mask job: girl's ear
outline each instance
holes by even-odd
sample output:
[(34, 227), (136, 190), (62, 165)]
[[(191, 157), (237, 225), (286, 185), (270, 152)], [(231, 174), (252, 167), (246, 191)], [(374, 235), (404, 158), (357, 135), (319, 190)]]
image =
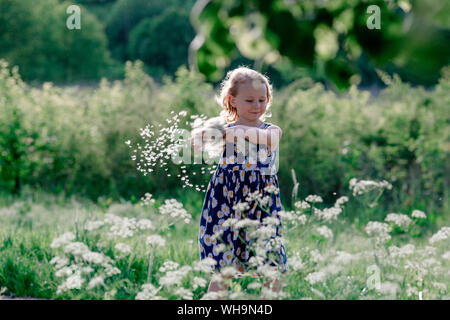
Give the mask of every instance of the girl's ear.
[(229, 95), (229, 105), (235, 108), (235, 97), (234, 97), (231, 95)]

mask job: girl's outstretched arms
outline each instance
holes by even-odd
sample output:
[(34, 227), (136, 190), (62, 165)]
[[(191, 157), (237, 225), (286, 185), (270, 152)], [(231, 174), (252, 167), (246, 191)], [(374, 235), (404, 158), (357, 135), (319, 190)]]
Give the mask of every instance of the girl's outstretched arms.
[(225, 128), (223, 134), (226, 141), (232, 142), (236, 142), (238, 138), (242, 138), (252, 143), (257, 144), (262, 144), (267, 145), (270, 150), (274, 150), (278, 147), (282, 134), (281, 128), (277, 126), (272, 124), (267, 129), (263, 129), (247, 126), (242, 125), (238, 125), (227, 128)]

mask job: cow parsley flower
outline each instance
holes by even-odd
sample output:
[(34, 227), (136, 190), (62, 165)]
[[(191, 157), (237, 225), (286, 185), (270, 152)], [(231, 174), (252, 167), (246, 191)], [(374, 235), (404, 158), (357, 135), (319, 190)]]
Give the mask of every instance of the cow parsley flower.
[(349, 189), (353, 191), (353, 195), (355, 196), (357, 195), (361, 195), (369, 192), (373, 190), (388, 189), (388, 190), (392, 189), (392, 185), (388, 182), (384, 180), (380, 182), (368, 180), (362, 180), (358, 181), (356, 178), (352, 178), (349, 182)]
[(316, 195), (308, 195), (305, 200), (306, 201), (312, 203), (322, 203), (323, 201), (323, 200), (320, 196)]
[(307, 275), (305, 279), (312, 285), (313, 285), (320, 282), (324, 282), (326, 279), (326, 273), (322, 271), (317, 271), (319, 272), (314, 272)]
[(173, 271), (177, 269), (178, 269), (179, 265), (178, 263), (168, 260), (163, 263), (164, 264), (160, 267), (159, 271), (162, 272)]
[(450, 236), (450, 227), (445, 227), (447, 226), (443, 227), (430, 238), (429, 241), (432, 244), (448, 239)]
[(329, 239), (333, 237), (333, 233), (332, 230), (325, 226), (321, 226), (316, 229), (319, 233), (321, 235), (327, 239)]
[(102, 276), (95, 276), (97, 277), (93, 277), (89, 282), (87, 288), (89, 290), (94, 288), (98, 286), (104, 286), (104, 277)]
[(207, 282), (204, 278), (198, 277), (194, 277), (192, 281), (193, 289), (195, 290), (199, 287), (204, 287), (206, 286)]
[(147, 237), (147, 244), (152, 245), (150, 246), (160, 247), (165, 246), (166, 242), (166, 240), (160, 236), (158, 235), (151, 235)]
[(412, 217), (420, 219), (426, 219), (426, 214), (423, 212), (419, 210), (414, 210), (412, 213)]
[(74, 234), (70, 232), (66, 232), (68, 233), (65, 233), (59, 237), (53, 240), (51, 244), (50, 245), (51, 248), (58, 248), (72, 241), (76, 238)]
[(115, 245), (115, 249), (119, 251), (122, 254), (127, 254), (131, 253), (131, 247), (128, 245), (124, 243), (118, 243)]
[(386, 216), (385, 221), (388, 222), (392, 222), (399, 227), (403, 229), (407, 228), (411, 225), (412, 221), (407, 215), (403, 214), (394, 213), (390, 213)]

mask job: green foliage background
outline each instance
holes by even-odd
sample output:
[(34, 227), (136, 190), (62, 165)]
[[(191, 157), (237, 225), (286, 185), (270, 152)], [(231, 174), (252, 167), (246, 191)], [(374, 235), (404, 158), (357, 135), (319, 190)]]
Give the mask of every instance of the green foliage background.
[[(131, 151), (124, 141), (141, 142), (138, 129), (150, 124), (165, 124), (171, 113), (186, 110), (190, 114), (205, 114), (210, 117), (218, 115), (221, 109), (214, 101), (215, 90), (201, 75), (182, 67), (177, 71), (175, 81), (168, 77), (160, 85), (144, 72), (142, 62), (127, 63), (125, 80), (110, 82), (104, 78), (97, 89), (71, 87), (61, 88), (46, 82), (41, 89), (30, 87), (21, 80), (16, 68), (11, 69), (3, 60), (0, 75), (0, 114), (2, 125), (0, 129), (0, 142), (2, 153), (0, 159), (0, 185), (3, 191), (18, 192), (23, 184), (53, 192), (78, 193), (96, 200), (102, 197), (134, 199), (142, 196), (145, 192), (177, 195), (181, 190), (181, 183), (176, 176), (182, 170), (173, 164), (169, 166), (173, 177), (167, 177), (166, 172), (161, 170), (145, 177), (136, 170), (136, 163), (131, 160)], [(385, 89), (375, 98), (353, 86), (347, 93), (339, 95), (325, 90), (322, 85), (302, 79), (275, 93), (272, 109), (273, 117), (266, 120), (277, 124), (283, 129), (283, 137), (280, 147), (279, 177), (285, 206), (289, 206), (292, 184), (291, 167), (295, 170), (300, 186), (299, 195), (320, 194), (329, 202), (348, 192), (348, 183), (351, 178), (388, 180), (395, 185), (393, 193), (386, 196), (386, 203), (396, 206), (444, 210), (448, 209), (450, 119), (448, 111), (450, 78), (447, 67), (434, 90), (414, 88), (394, 77)], [(210, 174), (194, 179), (197, 183), (208, 183)], [(195, 196), (201, 200), (203, 194), (199, 193)]]

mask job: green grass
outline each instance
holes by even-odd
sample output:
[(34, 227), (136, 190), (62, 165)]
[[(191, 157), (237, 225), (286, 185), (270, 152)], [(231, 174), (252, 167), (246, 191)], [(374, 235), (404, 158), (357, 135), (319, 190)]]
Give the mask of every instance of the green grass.
[[(100, 206), (84, 199), (64, 199), (40, 192), (28, 190), (21, 198), (4, 196), (0, 198), (0, 288), (7, 288), (3, 295), (56, 299), (134, 299), (147, 279), (149, 264), (148, 248), (144, 240), (145, 234), (157, 234), (157, 231), (136, 235), (125, 241), (104, 241), (104, 232), (88, 232), (82, 228), (84, 221), (104, 219), (106, 213), (113, 213), (117, 216), (158, 221), (158, 211), (154, 207), (126, 202)], [(450, 282), (448, 271), (449, 261), (443, 258), (443, 253), (448, 251), (448, 238), (438, 247), (435, 255), (430, 254), (428, 239), (432, 232), (424, 224), (421, 228), (422, 232), (413, 237), (409, 234), (393, 234), (391, 241), (385, 246), (415, 244), (415, 253), (394, 263), (382, 258), (381, 251), (375, 251), (366, 235), (345, 217), (341, 217), (329, 226), (334, 234), (333, 239), (327, 240), (318, 236), (315, 229), (320, 223), (313, 223), (284, 235), (288, 261), (293, 262), (292, 257), (297, 254), (303, 263), (303, 267), (286, 275), (284, 279), (286, 299), (376, 299), (390, 297), (385, 293), (367, 289), (368, 273), (367, 268), (376, 265), (380, 268), (380, 281), (388, 287), (394, 282), (400, 287), (395, 299), (418, 299), (409, 286), (415, 287), (417, 274), (404, 268), (406, 264), (422, 264), (428, 258), (434, 258), (437, 262), (426, 268), (423, 287), (418, 287), (423, 293), (424, 299), (448, 299), (448, 291), (436, 288), (438, 282), (449, 288)], [(75, 289), (57, 294), (57, 289), (63, 280), (55, 275), (55, 266), (50, 263), (51, 259), (62, 252), (50, 247), (51, 241), (66, 232), (72, 232), (93, 251), (102, 253), (112, 258), (120, 273), (105, 280), (105, 287)], [(178, 223), (160, 234), (167, 240), (167, 246), (156, 249), (151, 281), (156, 287), (163, 274), (157, 270), (168, 260), (175, 261), (181, 266), (194, 264), (200, 257), (197, 245), (198, 221), (203, 199), (188, 196), (187, 191), (183, 199), (185, 208), (194, 216), (190, 224)], [(206, 293), (206, 288), (192, 289), (192, 278), (201, 274), (193, 273), (184, 277), (180, 285), (191, 290), (194, 299), (199, 299)], [(112, 245), (117, 242), (126, 242), (132, 246), (132, 255), (119, 256)], [(334, 261), (339, 250), (353, 254), (356, 259), (349, 263), (338, 263)], [(308, 280), (308, 275), (319, 271), (326, 272), (326, 280), (311, 284)], [(166, 299), (180, 299), (174, 292), (165, 288), (159, 293)], [(233, 279), (245, 291), (251, 279)], [(362, 216), (369, 214), (362, 209), (357, 215)], [(314, 259), (319, 252), (323, 259)], [(378, 255), (379, 263), (375, 260), (374, 253)], [(156, 208), (163, 202), (157, 201)], [(249, 289), (245, 292), (256, 292)], [(210, 276), (202, 276), (208, 280)]]

